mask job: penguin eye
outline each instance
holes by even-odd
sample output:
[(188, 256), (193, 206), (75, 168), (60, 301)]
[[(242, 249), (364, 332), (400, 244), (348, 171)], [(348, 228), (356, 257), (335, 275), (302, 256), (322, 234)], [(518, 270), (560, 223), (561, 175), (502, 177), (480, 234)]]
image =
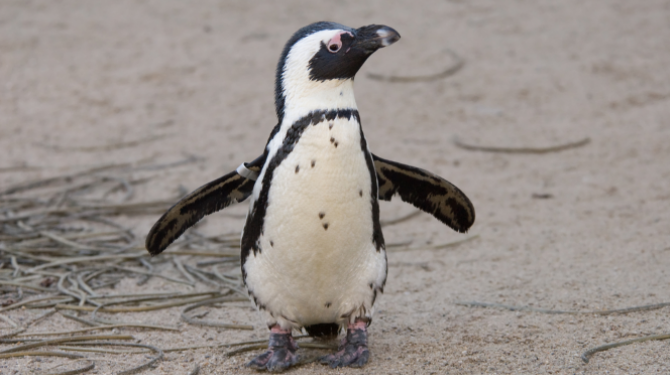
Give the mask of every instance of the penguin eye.
[(354, 36), (349, 32), (345, 31), (340, 31), (331, 38), (327, 44), (327, 48), (330, 53), (337, 53), (341, 48), (343, 43), (341, 37), (343, 34), (347, 34), (352, 37)]
[(328, 47), (329, 52), (333, 53), (337, 53), (340, 49), (342, 45), (341, 41), (334, 42), (332, 40)]

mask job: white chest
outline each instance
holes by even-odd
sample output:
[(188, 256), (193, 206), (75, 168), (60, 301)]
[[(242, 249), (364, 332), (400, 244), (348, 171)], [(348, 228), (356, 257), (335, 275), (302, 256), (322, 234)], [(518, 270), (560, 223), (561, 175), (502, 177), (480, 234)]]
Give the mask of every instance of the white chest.
[(273, 171), (272, 183), (269, 190), (263, 228), (259, 241), (261, 251), (257, 254), (250, 254), (244, 265), (249, 289), (268, 310), (276, 311), (290, 319), (306, 324), (341, 320), (340, 316), (364, 305), (370, 308), (373, 291), (368, 285), (382, 285), (386, 274), (386, 262), (384, 253), (377, 250), (373, 242), (373, 224), (371, 194), (373, 179), (366, 163), (366, 150), (362, 150), (360, 126), (353, 115), (350, 119), (340, 118), (307, 126), (290, 153)]
[(268, 199), (264, 236), (276, 246), (292, 261), (304, 261), (310, 258), (317, 270), (323, 265), (330, 263), (336, 258), (348, 256), (348, 251), (355, 252), (360, 248), (371, 246), (372, 224), (370, 196), (371, 182), (370, 174), (365, 161), (365, 155), (361, 149), (359, 124), (353, 118), (349, 120), (341, 118), (307, 127), (294, 149), (274, 172), (273, 182)]

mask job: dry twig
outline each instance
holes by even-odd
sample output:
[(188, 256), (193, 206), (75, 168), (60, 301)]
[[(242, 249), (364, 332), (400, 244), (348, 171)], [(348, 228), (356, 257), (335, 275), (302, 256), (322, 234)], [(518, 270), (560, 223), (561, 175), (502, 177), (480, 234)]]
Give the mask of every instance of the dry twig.
[(635, 343), (656, 340), (663, 340), (670, 339), (670, 333), (665, 333), (667, 334), (653, 335), (614, 343), (607, 344), (590, 349), (586, 351), (581, 355), (581, 359), (586, 363), (589, 363), (590, 357), (595, 353), (603, 351), (622, 346), (629, 345)]
[(433, 245), (429, 245), (410, 247), (394, 247), (386, 250), (389, 252), (397, 252), (419, 250), (439, 250), (447, 248), (454, 247), (473, 240), (479, 238), (479, 235), (477, 234), (461, 240), (440, 244)]
[(605, 310), (585, 311), (555, 310), (536, 308), (528, 306), (516, 306), (492, 303), (473, 301), (465, 302), (459, 301), (454, 303), (457, 305), (472, 307), (486, 307), (495, 308), (513, 311), (527, 311), (548, 314), (558, 314), (581, 315), (600, 315), (623, 314), (641, 311), (646, 311), (658, 309), (668, 306), (670, 306), (670, 302), (639, 306), (620, 309)]
[(410, 76), (388, 76), (372, 73), (368, 73), (367, 77), (371, 79), (393, 83), (427, 82), (443, 79), (455, 74), (464, 66), (464, 60), (452, 50), (448, 49), (445, 51), (451, 56), (454, 61), (450, 66), (440, 73), (426, 75)]
[(197, 303), (186, 308), (182, 311), (181, 315), (181, 319), (192, 325), (209, 326), (232, 329), (253, 330), (253, 325), (245, 325), (231, 324), (213, 321), (203, 320), (198, 320), (187, 316), (186, 313), (196, 308), (207, 305), (220, 302), (241, 301), (246, 301), (248, 300), (237, 297), (224, 296), (226, 297), (221, 297), (213, 298)]
[(538, 147), (520, 147), (516, 148), (512, 147), (484, 146), (468, 144), (457, 138), (454, 139), (454, 144), (460, 148), (472, 151), (478, 151), (499, 153), (522, 154), (543, 154), (562, 151), (587, 145), (591, 141), (588, 137), (581, 140), (558, 145), (540, 148)]

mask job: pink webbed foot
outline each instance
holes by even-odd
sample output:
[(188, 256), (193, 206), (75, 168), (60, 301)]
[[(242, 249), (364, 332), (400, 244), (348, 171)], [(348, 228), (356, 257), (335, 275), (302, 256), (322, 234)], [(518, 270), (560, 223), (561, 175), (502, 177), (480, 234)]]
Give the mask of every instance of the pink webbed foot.
[(251, 360), (246, 366), (258, 370), (266, 370), (272, 372), (282, 372), (298, 362), (298, 357), (296, 354), (298, 347), (293, 338), (290, 330), (283, 330), (277, 326), (273, 326), (271, 329), (270, 339), (267, 351)]
[(329, 365), (331, 368), (342, 367), (361, 367), (366, 364), (369, 358), (369, 351), (367, 345), (367, 333), (366, 329), (367, 323), (361, 320), (357, 320), (354, 324), (350, 324), (347, 330), (347, 334), (341, 343), (339, 349), (336, 353), (325, 356), (320, 359), (321, 363)]

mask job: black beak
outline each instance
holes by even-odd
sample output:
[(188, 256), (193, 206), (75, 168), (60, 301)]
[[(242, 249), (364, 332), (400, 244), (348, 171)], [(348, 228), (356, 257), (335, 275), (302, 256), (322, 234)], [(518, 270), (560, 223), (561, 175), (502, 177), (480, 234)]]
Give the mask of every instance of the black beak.
[(384, 25), (367, 25), (356, 30), (356, 47), (364, 50), (369, 53), (372, 53), (378, 49), (391, 45), (400, 39), (400, 34), (394, 29)]

